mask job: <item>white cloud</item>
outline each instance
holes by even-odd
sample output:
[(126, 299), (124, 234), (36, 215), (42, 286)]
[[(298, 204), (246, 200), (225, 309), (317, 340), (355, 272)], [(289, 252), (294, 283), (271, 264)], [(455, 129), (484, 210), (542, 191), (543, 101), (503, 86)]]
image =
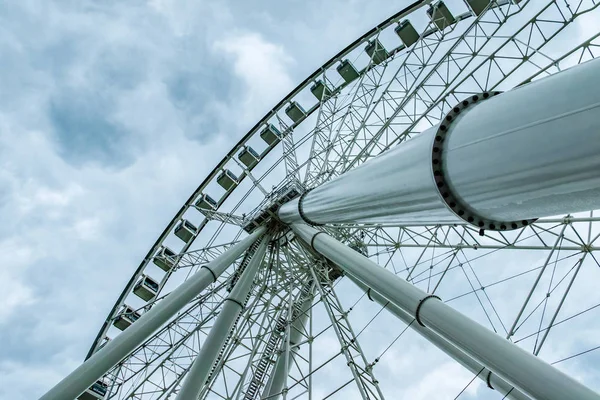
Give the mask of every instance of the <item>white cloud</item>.
[[(109, 7), (86, 11), (81, 8), (51, 5), (44, 8), (28, 7), (13, 7), (23, 26), (14, 27), (7, 46), (0, 41), (0, 52), (7, 56), (14, 50), (21, 55), (10, 60), (20, 66), (11, 71), (11, 79), (2, 78), (3, 98), (11, 97), (11, 102), (0, 110), (0, 228), (0, 289), (2, 296), (0, 311), (0, 337), (2, 341), (0, 375), (10, 378), (11, 386), (2, 385), (1, 398), (34, 398), (80, 363), (103, 319), (144, 253), (166, 223), (197, 184), (228, 149), (227, 138), (210, 131), (210, 139), (203, 142), (194, 139), (186, 115), (178, 110), (171, 101), (165, 83), (170, 75), (179, 71), (179, 62), (173, 53), (177, 47), (177, 32), (163, 31), (157, 26), (145, 25), (138, 16), (160, 23), (160, 17), (142, 8), (125, 7), (119, 11)], [(97, 112), (98, 118), (109, 117), (124, 127), (121, 146), (126, 146), (131, 158), (129, 165), (114, 167), (109, 152), (103, 162), (93, 162), (94, 151), (74, 165), (64, 154), (70, 151), (85, 152), (93, 150), (99, 132), (82, 132), (83, 146), (74, 151), (69, 143), (59, 145), (47, 113), (50, 99), (62, 93), (67, 87), (74, 93), (91, 93), (85, 100), (97, 97), (109, 99)], [(49, 34), (34, 39), (20, 30), (29, 23)], [(4, 85), (5, 79), (31, 83), (33, 87)], [(56, 59), (40, 61), (53, 55), (52, 51), (59, 52)], [(74, 54), (59, 53), (66, 48)]]
[(250, 32), (229, 35), (227, 38), (214, 42), (214, 51), (232, 59), (232, 66), (235, 76), (244, 83), (244, 97), (236, 100), (230, 104), (230, 109), (236, 110), (237, 117), (247, 125), (251, 124), (256, 116), (269, 110), (274, 104), (294, 87), (294, 83), (289, 75), (288, 69), (294, 61), (281, 46), (269, 42), (259, 34)]
[[(3, 297), (2, 302), (2, 306), (0, 309), (0, 327), (10, 317), (22, 307), (31, 305), (36, 301), (33, 290), (26, 284), (28, 283), (22, 281), (18, 274), (14, 274), (7, 270), (0, 270), (0, 291)], [(12, 264), (12, 259), (2, 260), (2, 262), (9, 265)], [(10, 250), (8, 249), (0, 249), (3, 250)]]
[[(415, 384), (406, 391), (404, 397), (416, 400), (441, 399), (442, 394), (448, 393), (450, 396), (455, 396), (462, 391), (473, 378), (473, 375), (456, 363), (443, 363), (427, 373)], [(475, 379), (473, 383), (464, 391), (464, 398), (476, 395), (478, 390), (482, 383), (479, 379)]]
[[(36, 365), (26, 362), (0, 361), (0, 372), (3, 384), (0, 387), (0, 398), (4, 399), (19, 400), (32, 400), (32, 393), (41, 393), (52, 384), (61, 378), (61, 373), (50, 368), (45, 365)], [(22, 381), (27, 376), (27, 385), (16, 387), (14, 386)]]
[[(0, 375), (11, 384), (0, 386), (0, 399), (34, 399), (80, 363), (105, 316), (142, 257), (187, 196), (239, 138), (288, 91), (344, 45), (399, 7), (391, 2), (341, 2), (271, 2), (260, 7), (244, 2), (153, 1), (149, 3), (47, 2), (30, 0), (8, 4), (0, 23), (0, 149), (0, 312)], [(395, 346), (374, 369), (391, 394), (401, 390), (407, 398), (435, 398), (441, 392), (452, 398), (473, 376), (419, 341), (401, 342), (411, 350), (400, 353)], [(80, 142), (59, 142), (48, 108), (58, 97), (71, 106), (90, 103), (88, 121), (117, 126), (113, 137), (85, 126), (78, 132), (67, 132), (66, 139), (77, 137)], [(381, 316), (386, 320), (373, 335), (377, 340), (361, 340), (364, 350), (373, 356), (389, 343), (395, 320)], [(349, 373), (338, 368), (325, 368), (319, 379), (345, 379)], [(339, 346), (331, 333), (314, 347), (324, 351)], [(353, 312), (358, 326), (369, 321), (371, 314)], [(467, 392), (466, 396), (480, 395), (478, 380)], [(594, 335), (591, 330), (573, 340)], [(566, 350), (549, 348), (558, 356)], [(580, 376), (590, 379), (582, 365)]]

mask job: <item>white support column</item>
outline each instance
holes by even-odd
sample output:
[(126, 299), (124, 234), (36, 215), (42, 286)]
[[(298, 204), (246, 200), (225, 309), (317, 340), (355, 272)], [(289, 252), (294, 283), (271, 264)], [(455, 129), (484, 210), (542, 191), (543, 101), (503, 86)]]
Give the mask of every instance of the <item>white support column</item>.
[(290, 336), (289, 341), (291, 349), (289, 355), (288, 366), (285, 362), (286, 357), (283, 353), (279, 355), (264, 390), (261, 398), (265, 399), (276, 400), (279, 396), (285, 386), (290, 369), (294, 361), (294, 357), (298, 350), (297, 344), (301, 341), (306, 323), (309, 316), (309, 311), (312, 305), (312, 296), (313, 286), (311, 285), (310, 293), (301, 303), (298, 309), (299, 313), (297, 317), (292, 323), (290, 329)]
[(412, 317), (425, 328), (434, 332), (510, 384), (534, 399), (555, 400), (573, 399), (584, 400), (600, 400), (599, 395), (547, 363), (473, 321), (445, 304), (437, 297), (426, 293), (390, 272), (359, 253), (354, 251), (325, 233), (303, 224), (291, 224), (293, 231), (316, 251), (338, 265), (347, 273), (371, 288)]
[(181, 400), (197, 400), (209, 374), (211, 369), (215, 362), (219, 353), (225, 344), (229, 334), (242, 311), (248, 295), (252, 287), (253, 280), (263, 261), (270, 238), (270, 236), (265, 236), (230, 294), (225, 300), (223, 307), (202, 346), (199, 353), (188, 372), (176, 399)]
[(486, 383), (486, 385), (492, 389), (496, 390), (507, 398), (514, 400), (531, 400), (531, 398), (509, 384), (463, 352), (443, 338), (427, 328), (415, 322), (413, 317), (397, 306), (390, 302), (378, 293), (370, 288), (352, 275), (347, 274), (347, 277), (368, 294), (369, 298), (386, 308), (390, 312), (412, 328), (434, 345), (458, 362)]
[(600, 94), (597, 85), (600, 80), (600, 59), (596, 59), (503, 93), (484, 93), (472, 96), (460, 103), (436, 126), (426, 131), (284, 205), (278, 211), (284, 223), (303, 222), (311, 224), (360, 223), (427, 224), (452, 223), (466, 221), (482, 228), (494, 230), (515, 229), (541, 217), (566, 214), (600, 208)]
[(249, 236), (233, 246), (209, 263), (201, 267), (201, 269), (148, 311), (141, 316), (137, 321), (95, 353), (81, 365), (39, 399), (41, 400), (57, 400), (74, 399), (99, 379), (151, 335), (155, 331), (213, 282), (246, 250), (265, 232), (265, 228), (259, 228)]

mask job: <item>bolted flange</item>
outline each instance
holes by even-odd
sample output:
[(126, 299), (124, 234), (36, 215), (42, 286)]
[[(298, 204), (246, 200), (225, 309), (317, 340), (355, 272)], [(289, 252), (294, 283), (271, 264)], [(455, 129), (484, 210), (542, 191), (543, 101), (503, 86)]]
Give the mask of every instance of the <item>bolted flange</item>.
[(461, 113), (465, 112), (469, 108), (478, 103), (502, 93), (494, 90), (494, 92), (484, 92), (479, 94), (473, 95), (459, 103), (444, 117), (437, 130), (432, 148), (432, 171), (434, 180), (440, 197), (447, 207), (452, 212), (459, 218), (470, 224), (479, 228), (481, 232), (485, 229), (500, 231), (517, 229), (528, 225), (536, 221), (536, 219), (523, 220), (519, 221), (502, 221), (489, 219), (480, 215), (472, 208), (460, 199), (448, 183), (448, 179), (444, 165), (445, 144), (447, 143), (447, 138), (451, 125)]

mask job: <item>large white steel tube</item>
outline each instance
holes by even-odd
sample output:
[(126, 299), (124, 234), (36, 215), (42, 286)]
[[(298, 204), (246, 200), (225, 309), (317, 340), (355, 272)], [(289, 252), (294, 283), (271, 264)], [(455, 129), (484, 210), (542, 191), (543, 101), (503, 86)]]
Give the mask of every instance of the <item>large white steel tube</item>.
[(348, 274), (347, 277), (363, 290), (368, 293), (369, 298), (383, 306), (394, 315), (407, 324), (430, 342), (462, 365), (485, 382), (487, 386), (497, 391), (509, 399), (518, 400), (531, 400), (531, 398), (520, 391), (489, 370), (441, 337), (431, 330), (415, 322), (413, 317), (370, 288), (352, 275)]
[(276, 400), (280, 395), (286, 383), (290, 368), (293, 364), (294, 357), (298, 350), (297, 344), (301, 341), (306, 323), (308, 319), (310, 309), (312, 305), (312, 296), (308, 296), (308, 298), (304, 298), (299, 308), (299, 313), (297, 317), (292, 323), (290, 329), (289, 343), (291, 348), (289, 354), (287, 366), (286, 365), (286, 358), (284, 353), (279, 354), (272, 372), (263, 392), (262, 399)]
[(95, 353), (65, 378), (39, 399), (42, 400), (57, 400), (74, 399), (99, 379), (115, 365), (141, 344), (155, 331), (213, 282), (246, 250), (265, 232), (265, 228), (259, 228), (250, 235), (204, 266), (195, 274), (139, 318), (137, 321)]
[(242, 310), (247, 297), (251, 289), (254, 278), (263, 261), (270, 238), (265, 235), (229, 296), (225, 299), (224, 304), (217, 318), (203, 344), (186, 377), (176, 398), (178, 400), (197, 400), (213, 365), (219, 353), (225, 344), (229, 334)]
[[(463, 222), (446, 207), (439, 194), (433, 179), (431, 163), (431, 150), (435, 129), (429, 129), (412, 139), (336, 178), (312, 190), (301, 198), (304, 221), (317, 224), (336, 223), (385, 223), (400, 222), (405, 224), (436, 223), (454, 223)], [(299, 199), (295, 199), (281, 206), (279, 216), (285, 223), (304, 222), (299, 210)]]
[(471, 216), (470, 222), (487, 229), (509, 229), (524, 225), (522, 221), (547, 216), (563, 214), (600, 208), (600, 89), (600, 59), (596, 59), (501, 94), (487, 93), (471, 97), (456, 106), (438, 126), (432, 128), (304, 195), (299, 213), (297, 199), (281, 207), (278, 215), (287, 223), (303, 221), (315, 224), (334, 223), (379, 223), (420, 224), (453, 222)]
[(509, 383), (534, 399), (555, 400), (573, 399), (584, 400), (600, 400), (599, 395), (555, 368), (463, 315), (433, 296), (412, 285), (326, 234), (304, 224), (291, 224), (293, 231), (316, 251), (338, 265), (348, 274), (353, 276), (380, 294), (392, 303), (417, 320), (419, 324), (431, 330)]

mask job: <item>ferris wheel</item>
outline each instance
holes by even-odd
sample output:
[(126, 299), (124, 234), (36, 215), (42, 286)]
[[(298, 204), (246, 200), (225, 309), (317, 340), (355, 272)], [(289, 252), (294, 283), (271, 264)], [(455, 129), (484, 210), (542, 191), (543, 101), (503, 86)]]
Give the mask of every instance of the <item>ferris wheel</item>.
[(600, 232), (600, 178), (600, 62), (593, 60), (600, 51), (598, 2), (593, 0), (462, 0), (432, 1), (420, 0), (386, 19), (326, 62), (269, 111), (228, 153), (183, 205), (142, 260), (101, 327), (84, 363), (41, 398), (48, 399), (349, 399), (424, 398), (600, 399), (600, 370), (595, 350), (599, 348), (600, 262), (596, 249)]

